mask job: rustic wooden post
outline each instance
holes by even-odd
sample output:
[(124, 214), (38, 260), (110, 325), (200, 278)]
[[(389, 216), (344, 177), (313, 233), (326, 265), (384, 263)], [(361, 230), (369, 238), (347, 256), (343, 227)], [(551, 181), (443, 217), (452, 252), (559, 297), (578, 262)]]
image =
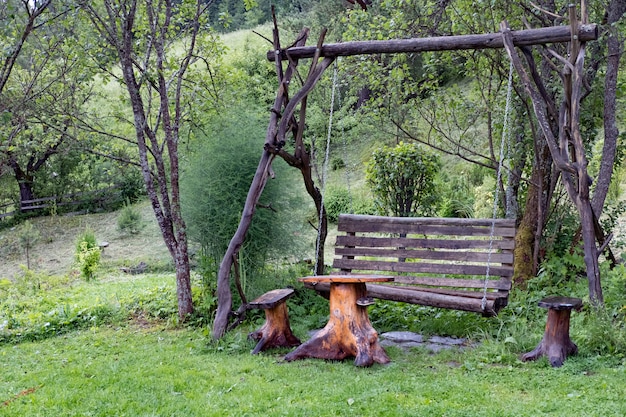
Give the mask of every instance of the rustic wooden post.
[[(570, 58), (559, 57), (564, 66), (562, 75), (564, 95), (558, 116), (559, 120), (558, 133), (551, 130), (550, 117), (546, 109), (546, 101), (541, 92), (541, 86), (528, 75), (516, 51), (512, 33), (506, 21), (501, 23), (501, 30), (504, 47), (526, 91), (532, 102), (536, 117), (547, 144), (556, 167), (560, 171), (563, 183), (571, 200), (577, 208), (580, 220), (590, 300), (595, 305), (603, 305), (603, 299), (598, 258), (600, 253), (595, 244), (594, 216), (590, 198), (590, 177), (587, 171), (588, 164), (579, 124), (581, 92), (584, 76), (585, 45), (580, 37), (575, 35), (582, 26), (577, 23), (574, 5), (570, 5)], [(532, 56), (529, 52), (526, 56), (529, 67), (533, 67)]]
[[(230, 275), (234, 260), (244, 241), (262, 192), (271, 173), (271, 167), (275, 154), (264, 149), (249, 190), (238, 227), (229, 244), (225, 254), (220, 264), (217, 281), (218, 308), (213, 326), (212, 335), (215, 340), (221, 338), (226, 330), (232, 307), (232, 295), (230, 289)], [(288, 100), (288, 87), (297, 65), (297, 60), (292, 60), (284, 74), (280, 62), (276, 63), (278, 79), (280, 83), (274, 104), (270, 112), (270, 122), (266, 133), (265, 146), (275, 146), (277, 128), (280, 118), (280, 111)], [(308, 29), (304, 29), (300, 34), (296, 45), (304, 45), (308, 36)], [(275, 22), (274, 34), (275, 50), (280, 50), (278, 30)]]
[(548, 309), (548, 315), (544, 335), (541, 341), (535, 349), (521, 356), (521, 361), (528, 361), (535, 360), (545, 355), (553, 367), (561, 367), (568, 356), (576, 354), (578, 349), (576, 344), (571, 341), (569, 334), (570, 315), (572, 309), (579, 310), (582, 306), (582, 300), (577, 298), (561, 297), (556, 296), (545, 298), (538, 303), (540, 307)]

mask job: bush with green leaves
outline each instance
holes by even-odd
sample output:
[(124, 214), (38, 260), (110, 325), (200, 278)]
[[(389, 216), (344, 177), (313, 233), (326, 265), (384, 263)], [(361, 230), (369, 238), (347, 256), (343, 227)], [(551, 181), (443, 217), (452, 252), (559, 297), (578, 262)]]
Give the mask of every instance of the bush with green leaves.
[(138, 234), (145, 225), (143, 222), (142, 216), (139, 210), (134, 207), (127, 202), (127, 203), (121, 211), (118, 217), (117, 224), (118, 222), (118, 228), (122, 233), (133, 234)]
[[(198, 137), (195, 146), (191, 147), (181, 179), (181, 196), (183, 212), (190, 241), (200, 246), (202, 255), (208, 257), (204, 264), (217, 266), (238, 226), (250, 186), (258, 165), (266, 128), (266, 119), (249, 108), (235, 108), (212, 120), (211, 129), (206, 136)], [(294, 227), (305, 227), (293, 223), (294, 212), (302, 205), (299, 195), (289, 188), (294, 186), (295, 171), (289, 171), (280, 158), (272, 162), (276, 177), (269, 180), (260, 198), (238, 260), (242, 273), (252, 277), (257, 274), (251, 272), (260, 270), (269, 256), (278, 257), (295, 255), (302, 247), (301, 241), (296, 240)]]
[(95, 235), (93, 231), (87, 228), (79, 237), (76, 244), (75, 260), (83, 278), (88, 281), (94, 278), (100, 263), (101, 251), (97, 243)]
[(351, 210), (351, 198), (346, 187), (330, 186), (324, 190), (324, 205), (326, 209), (327, 218), (329, 222), (337, 223), (339, 214), (344, 213), (349, 213)]
[(403, 217), (418, 216), (426, 216), (434, 214), (438, 201), (440, 197), (436, 189), (435, 180), (440, 168), (439, 158), (434, 154), (422, 149), (418, 144), (401, 142), (394, 147), (385, 146), (376, 150), (366, 169), (366, 180), (375, 198), (375, 203), (380, 213), (384, 215), (390, 214)]

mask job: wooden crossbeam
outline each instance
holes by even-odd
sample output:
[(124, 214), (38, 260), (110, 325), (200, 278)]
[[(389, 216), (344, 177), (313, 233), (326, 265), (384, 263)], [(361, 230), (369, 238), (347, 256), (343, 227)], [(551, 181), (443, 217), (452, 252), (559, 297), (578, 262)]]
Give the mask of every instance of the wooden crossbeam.
[[(491, 33), (489, 34), (461, 35), (389, 40), (356, 41), (323, 45), (319, 53), (319, 57), (330, 57), (385, 53), (403, 53), (433, 51), (477, 49), (496, 49), (504, 47), (501, 33)], [(571, 26), (556, 26), (550, 27), (515, 31), (511, 31), (514, 45), (519, 46), (553, 43), (565, 43), (571, 41)], [(267, 59), (274, 62), (279, 55), (281, 60), (309, 58), (314, 57), (317, 50), (317, 46), (303, 46), (283, 49), (278, 51), (272, 50), (267, 52)], [(596, 24), (578, 25), (578, 41), (589, 41), (598, 39), (598, 29)]]

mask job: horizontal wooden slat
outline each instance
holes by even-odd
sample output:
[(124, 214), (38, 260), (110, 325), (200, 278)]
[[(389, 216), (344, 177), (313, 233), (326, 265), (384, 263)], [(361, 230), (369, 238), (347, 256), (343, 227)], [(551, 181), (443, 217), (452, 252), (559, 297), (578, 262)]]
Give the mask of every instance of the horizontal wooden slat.
[(490, 236), (492, 232), (492, 222), (494, 226), (493, 236), (515, 237), (515, 221), (511, 219), (472, 219), (393, 217), (358, 215), (339, 215), (338, 230), (344, 232), (398, 233), (436, 235), (483, 236)]
[(502, 263), (509, 264), (513, 262), (513, 253), (497, 253), (462, 251), (458, 250), (450, 251), (421, 250), (401, 249), (356, 248), (341, 248), (339, 247), (335, 249), (335, 255), (355, 257), (382, 258), (403, 258), (406, 262), (412, 259), (424, 260), (422, 259), (447, 261), (468, 262), (478, 262), (494, 264), (500, 264)]
[(447, 249), (452, 250), (475, 249), (487, 249), (490, 247), (494, 250), (512, 250), (514, 247), (514, 241), (510, 239), (503, 240), (499, 239), (490, 240), (489, 238), (473, 239), (428, 239), (391, 237), (338, 235), (336, 242), (336, 246), (384, 247), (397, 248), (401, 247), (412, 248)]
[[(485, 275), (487, 272), (487, 266), (483, 265), (473, 265), (448, 263), (402, 262), (391, 262), (349, 259), (341, 259), (333, 260), (333, 267), (344, 270), (375, 271), (418, 273), (451, 274), (457, 275)], [(511, 276), (513, 271), (511, 266), (489, 266), (489, 271), (492, 276)]]
[(506, 291), (510, 290), (511, 286), (511, 280), (506, 278), (490, 279), (485, 280), (482, 276), (481, 279), (442, 278), (434, 277), (423, 277), (403, 276), (401, 275), (396, 277), (394, 283), (408, 284), (412, 285), (438, 287), (463, 288), (468, 288), (481, 289), (485, 288)]
[(339, 223), (345, 224), (352, 223), (364, 224), (373, 223), (409, 224), (451, 225), (460, 226), (475, 225), (486, 226), (490, 226), (492, 222), (499, 226), (503, 226), (514, 227), (515, 223), (514, 219), (457, 218), (437, 217), (401, 217), (385, 216), (367, 215), (347, 214), (344, 213), (339, 215)]
[[(477, 298), (460, 295), (441, 294), (427, 291), (421, 291), (417, 288), (400, 287), (384, 284), (366, 284), (368, 296), (380, 299), (393, 301), (404, 302), (428, 306), (481, 313), (486, 316), (495, 316), (500, 309), (505, 306), (507, 302), (506, 297), (486, 300), (486, 304), (484, 310), (482, 307), (482, 298)], [(307, 288), (313, 289), (321, 293), (328, 293), (329, 289), (329, 284), (320, 283), (314, 286), (305, 284)]]

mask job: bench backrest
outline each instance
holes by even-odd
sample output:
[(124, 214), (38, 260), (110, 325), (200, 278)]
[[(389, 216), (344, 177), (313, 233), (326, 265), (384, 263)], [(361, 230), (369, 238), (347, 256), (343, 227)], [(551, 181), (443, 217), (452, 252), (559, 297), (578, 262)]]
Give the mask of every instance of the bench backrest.
[(487, 277), (487, 288), (492, 291), (508, 291), (511, 285), (515, 231), (515, 221), (506, 219), (414, 218), (341, 214), (338, 221), (338, 231), (346, 233), (337, 237), (333, 267), (346, 272), (372, 272), (398, 274), (395, 283), (440, 287), (457, 287), (467, 289), (483, 289)]

